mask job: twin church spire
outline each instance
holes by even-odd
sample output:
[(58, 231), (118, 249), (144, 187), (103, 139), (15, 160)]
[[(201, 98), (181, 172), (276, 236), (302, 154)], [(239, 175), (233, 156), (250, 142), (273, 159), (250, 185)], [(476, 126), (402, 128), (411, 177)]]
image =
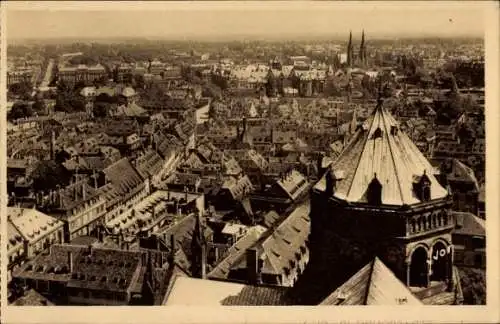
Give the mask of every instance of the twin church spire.
[(350, 67), (355, 63), (363, 65), (367, 64), (366, 63), (367, 55), (366, 51), (365, 36), (364, 30), (363, 29), (362, 34), (361, 43), (359, 48), (359, 52), (358, 55), (355, 61), (352, 39), (352, 33), (350, 30), (347, 52), (347, 65)]

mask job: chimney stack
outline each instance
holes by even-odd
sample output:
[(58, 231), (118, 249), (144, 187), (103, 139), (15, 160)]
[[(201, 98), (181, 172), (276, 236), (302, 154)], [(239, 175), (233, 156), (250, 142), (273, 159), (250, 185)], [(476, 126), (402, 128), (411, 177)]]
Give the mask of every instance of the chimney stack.
[(260, 283), (261, 281), (261, 275), (260, 268), (259, 259), (257, 255), (257, 250), (253, 248), (246, 250), (247, 277), (247, 281), (248, 279), (249, 284), (256, 285)]

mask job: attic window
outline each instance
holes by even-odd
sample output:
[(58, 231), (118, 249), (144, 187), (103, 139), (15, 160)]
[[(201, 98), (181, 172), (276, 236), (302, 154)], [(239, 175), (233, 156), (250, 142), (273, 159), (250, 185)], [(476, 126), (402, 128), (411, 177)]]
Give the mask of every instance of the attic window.
[(378, 138), (381, 138), (382, 136), (382, 131), (380, 127), (378, 127), (374, 132), (372, 136), (372, 137), (374, 140)]
[(397, 126), (393, 125), (391, 127), (391, 135), (396, 136), (398, 134), (398, 130)]

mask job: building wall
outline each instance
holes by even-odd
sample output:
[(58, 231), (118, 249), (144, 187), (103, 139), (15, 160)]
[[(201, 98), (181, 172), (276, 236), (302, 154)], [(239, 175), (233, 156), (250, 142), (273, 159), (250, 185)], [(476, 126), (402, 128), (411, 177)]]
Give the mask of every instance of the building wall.
[[(310, 236), (311, 248), (311, 264), (325, 272), (331, 269), (332, 275), (342, 282), (346, 280), (358, 270), (372, 260), (374, 256), (378, 256), (395, 274), (402, 282), (407, 282), (408, 277), (408, 265), (412, 251), (418, 246), (424, 246), (428, 252), (427, 257), (431, 258), (432, 248), (437, 241), (443, 242), (445, 246), (451, 245), (451, 232), (453, 228), (453, 224), (450, 213), (446, 212), (446, 225), (443, 220), (439, 225), (437, 220), (439, 213), (445, 211), (447, 204), (443, 207), (435, 208), (425, 212), (418, 212), (413, 216), (406, 215), (403, 211), (385, 212), (376, 209), (370, 210), (362, 208), (350, 209), (335, 202), (326, 200), (323, 194), (313, 191), (311, 205), (311, 232)], [(411, 221), (419, 219), (426, 224), (419, 229), (416, 225), (414, 230)]]

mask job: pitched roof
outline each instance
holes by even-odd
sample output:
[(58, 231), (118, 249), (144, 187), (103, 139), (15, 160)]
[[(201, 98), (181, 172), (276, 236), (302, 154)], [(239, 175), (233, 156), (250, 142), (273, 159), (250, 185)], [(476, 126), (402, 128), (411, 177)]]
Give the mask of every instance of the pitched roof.
[(295, 170), (292, 170), (276, 183), (289, 195), (289, 197), (294, 200), (300, 196), (309, 188), (309, 184), (305, 177), (299, 172)]
[(152, 150), (148, 150), (145, 154), (137, 158), (136, 163), (136, 168), (139, 173), (143, 179), (147, 179), (149, 176), (153, 176), (159, 173), (163, 166), (164, 161), (160, 155), (156, 151)]
[(12, 305), (19, 306), (51, 306), (55, 305), (46, 298), (34, 290), (30, 289), (21, 297), (15, 300), (12, 304)]
[(113, 185), (117, 191), (121, 194), (125, 194), (143, 184), (143, 180), (138, 172), (132, 166), (127, 158), (123, 158), (103, 170), (106, 177)]
[(126, 89), (125, 87), (121, 93), (121, 95), (127, 97), (131, 97), (135, 95), (136, 93), (134, 89), (130, 87), (126, 87)]
[(254, 226), (249, 229), (244, 236), (240, 239), (228, 250), (227, 255), (213, 270), (208, 273), (207, 277), (215, 279), (224, 279), (228, 278), (230, 270), (234, 263), (241, 258), (245, 254), (246, 250), (255, 244), (262, 236), (266, 232), (266, 228), (259, 226)]
[(452, 212), (453, 216), (455, 219), (457, 226), (454, 230), (453, 234), (467, 235), (476, 236), (485, 236), (485, 220), (474, 215), (474, 214), (466, 212)]
[[(282, 287), (252, 286), (238, 283), (207, 280), (179, 276), (174, 278), (174, 282), (169, 294), (165, 302), (166, 305), (177, 305), (216, 306), (220, 305), (229, 306), (267, 306), (290, 305), (290, 299), (287, 298), (287, 294), (290, 288)], [(196, 294), (191, 293), (196, 290)]]
[(366, 265), (324, 300), (319, 304), (322, 305), (411, 305), (420, 305), (422, 304), (380, 259), (376, 258)]
[[(8, 217), (9, 225), (13, 225), (8, 227), (9, 239), (11, 236), (10, 230), (15, 229), (14, 236), (18, 231), (26, 241), (35, 242), (48, 233), (52, 232), (55, 228), (63, 225), (63, 222), (57, 219), (38, 211), (35, 209), (8, 207)], [(9, 245), (15, 245), (16, 240), (13, 240)]]
[[(414, 193), (413, 188), (414, 176), (422, 176), (425, 172), (431, 183), (431, 200), (447, 197), (448, 193), (438, 182), (432, 173), (433, 168), (429, 162), (404, 132), (399, 129), (398, 121), (379, 103), (372, 114), (356, 132), (342, 153), (331, 166), (334, 171), (343, 171), (345, 176), (343, 179), (338, 179), (335, 191), (333, 195), (337, 198), (351, 202), (366, 202), (365, 194), (369, 184), (376, 175), (382, 185), (382, 204), (393, 205), (415, 204), (421, 202)], [(315, 187), (319, 190), (326, 190), (326, 180), (324, 175)]]

